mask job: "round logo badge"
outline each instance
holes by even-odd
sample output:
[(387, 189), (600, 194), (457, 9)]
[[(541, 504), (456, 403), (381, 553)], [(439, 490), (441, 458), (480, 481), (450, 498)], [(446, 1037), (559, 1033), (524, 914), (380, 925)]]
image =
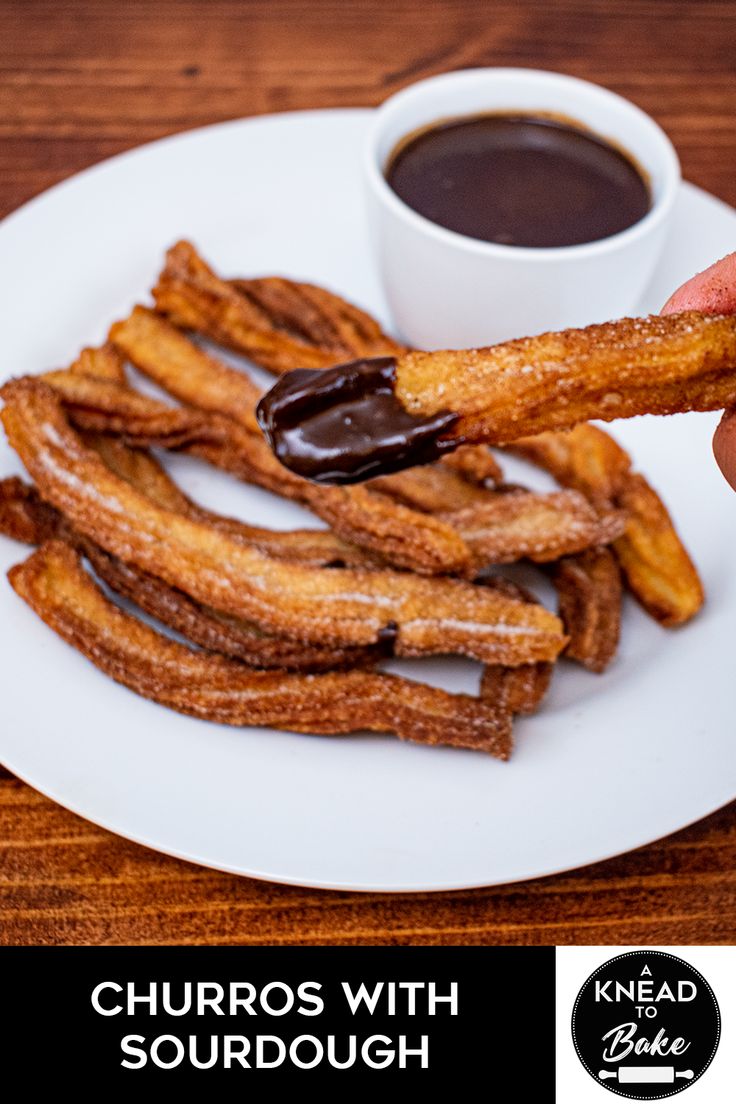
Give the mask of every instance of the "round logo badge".
[(642, 950), (616, 956), (601, 966), (586, 980), (577, 997), (572, 1014), (572, 1037), (578, 1056), (589, 1074), (600, 1084), (617, 1095), (636, 1100), (657, 1100), (674, 1095), (686, 1089), (706, 1071), (716, 1052), (720, 1036), (720, 1012), (714, 993), (705, 978), (686, 961), (664, 952)]

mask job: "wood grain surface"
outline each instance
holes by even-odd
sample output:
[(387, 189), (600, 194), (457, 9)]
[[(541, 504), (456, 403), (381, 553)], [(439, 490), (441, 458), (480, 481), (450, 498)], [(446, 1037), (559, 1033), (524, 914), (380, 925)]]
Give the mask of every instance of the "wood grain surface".
[[(542, 2), (455, 0), (168, 0), (0, 0), (0, 216), (81, 168), (133, 146), (179, 130), (250, 114), (323, 106), (373, 105), (417, 78), (453, 68), (494, 64), (548, 67), (598, 81), (636, 101), (666, 128), (678, 148), (686, 177), (736, 205), (736, 7), (731, 0), (546, 0)], [(736, 938), (736, 804), (660, 843), (582, 871), (505, 888), (430, 895), (362, 895), (294, 889), (223, 875), (173, 860), (114, 837), (64, 810), (0, 769), (0, 940), (3, 944), (300, 943), (559, 943), (733, 943)]]

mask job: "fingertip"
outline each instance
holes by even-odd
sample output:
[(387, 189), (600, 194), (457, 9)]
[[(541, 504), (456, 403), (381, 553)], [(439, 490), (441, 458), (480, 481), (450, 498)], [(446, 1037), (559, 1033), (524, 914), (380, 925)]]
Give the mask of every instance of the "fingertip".
[(732, 253), (709, 267), (689, 280), (673, 293), (662, 309), (661, 314), (667, 314), (690, 310), (698, 310), (706, 313), (729, 314), (736, 313), (736, 253)]

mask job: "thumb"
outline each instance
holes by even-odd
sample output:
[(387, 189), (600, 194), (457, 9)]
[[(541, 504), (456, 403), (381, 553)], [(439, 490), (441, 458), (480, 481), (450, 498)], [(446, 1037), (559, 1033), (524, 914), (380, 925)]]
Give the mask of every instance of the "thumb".
[(736, 491), (736, 413), (727, 411), (724, 416), (715, 433), (713, 441), (713, 451), (720, 470), (732, 488)]

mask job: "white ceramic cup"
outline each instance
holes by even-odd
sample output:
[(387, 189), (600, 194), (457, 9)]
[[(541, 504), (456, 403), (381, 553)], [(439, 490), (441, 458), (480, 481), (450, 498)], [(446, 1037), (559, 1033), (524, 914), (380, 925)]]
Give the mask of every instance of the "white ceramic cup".
[[(662, 129), (635, 105), (600, 86), (557, 73), (527, 69), (488, 68), (453, 72), (416, 83), (388, 99), (375, 113), (365, 147), (364, 162), (370, 227), (384, 289), (398, 330), (410, 344), (424, 348), (481, 346), (520, 336), (621, 317), (633, 311), (652, 274), (667, 235), (680, 182), (680, 166), (674, 148)], [(558, 248), (515, 247), (476, 240), (439, 226), (412, 210), (391, 190), (383, 174), (391, 154), (403, 137), (440, 119), (504, 110), (561, 113), (629, 152), (649, 176), (653, 204), (646, 216), (630, 228), (599, 241)]]

